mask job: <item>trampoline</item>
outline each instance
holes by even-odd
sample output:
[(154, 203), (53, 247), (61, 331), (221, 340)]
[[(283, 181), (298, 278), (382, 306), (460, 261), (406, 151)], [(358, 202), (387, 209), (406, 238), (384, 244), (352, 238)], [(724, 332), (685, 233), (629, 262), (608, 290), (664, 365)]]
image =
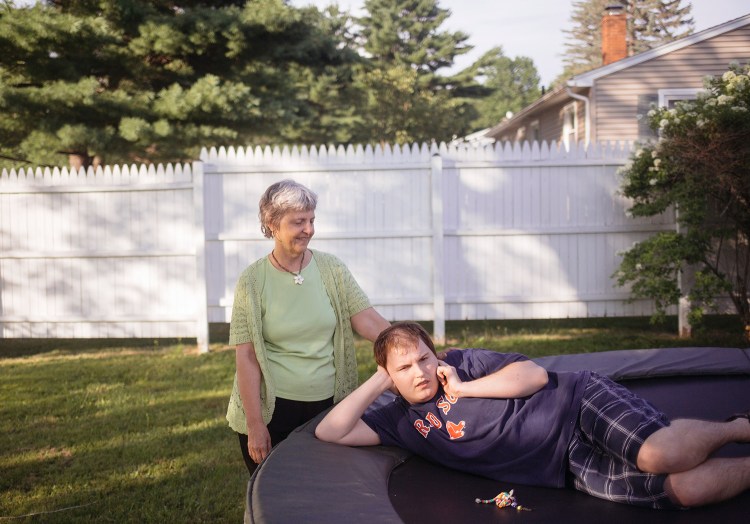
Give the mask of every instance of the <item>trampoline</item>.
[[(258, 466), (248, 484), (245, 519), (248, 523), (333, 522), (357, 522), (451, 523), (472, 522), (580, 523), (594, 520), (611, 524), (636, 522), (640, 524), (661, 523), (746, 522), (750, 504), (750, 491), (720, 504), (683, 511), (659, 511), (604, 501), (569, 488), (553, 489), (506, 483), (467, 474), (430, 463), (401, 449), (382, 446), (353, 448), (317, 441), (313, 432), (322, 415), (292, 432), (289, 438), (274, 448), (265, 461)], [(616, 351), (539, 358), (535, 361), (550, 371), (592, 370), (612, 378), (653, 403), (671, 418), (695, 418), (721, 420), (750, 408), (750, 349), (706, 348), (667, 348), (657, 349)], [(476, 498), (488, 499), (513, 488), (519, 503), (533, 510), (528, 512), (474, 503)], [(750, 456), (750, 444), (730, 444), (717, 452), (716, 456)], [(389, 401), (386, 393), (379, 401)]]

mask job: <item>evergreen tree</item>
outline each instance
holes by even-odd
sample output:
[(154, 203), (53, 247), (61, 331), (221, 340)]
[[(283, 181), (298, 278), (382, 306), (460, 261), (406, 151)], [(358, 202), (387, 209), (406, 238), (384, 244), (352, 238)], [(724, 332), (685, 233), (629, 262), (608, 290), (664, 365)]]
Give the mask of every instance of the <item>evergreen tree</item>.
[(406, 65), (394, 65), (360, 71), (356, 78), (356, 83), (364, 95), (362, 109), (363, 118), (356, 134), (358, 142), (388, 144), (409, 144), (417, 142), (428, 142), (432, 140), (446, 141), (451, 135), (452, 126), (449, 118), (455, 104), (445, 91), (434, 92), (420, 87), (417, 72)]
[(601, 40), (601, 19), (606, 7), (611, 4), (611, 0), (578, 0), (573, 3), (571, 17), (571, 29), (562, 30), (567, 36), (563, 58), (564, 72), (553, 83), (558, 84), (571, 76), (593, 69), (602, 65)]
[[(621, 0), (628, 17), (628, 45), (629, 55), (637, 54), (683, 37), (692, 33), (694, 24), (690, 14), (692, 7), (689, 2), (683, 6), (683, 0)], [(619, 2), (611, 0), (579, 0), (574, 2), (571, 17), (571, 29), (563, 31), (567, 36), (563, 61), (565, 65), (564, 72), (554, 81), (555, 86), (563, 83), (567, 78), (602, 66), (601, 39), (601, 21), (606, 8)]]
[(691, 4), (681, 5), (681, 0), (631, 0), (631, 10), (632, 14), (629, 19), (630, 47), (630, 54), (636, 54), (689, 35), (693, 32), (694, 24), (691, 14)]
[(516, 112), (536, 100), (541, 95), (539, 86), (540, 78), (532, 60), (526, 57), (509, 58), (503, 54), (502, 48), (498, 47), (486, 52), (472, 67), (482, 81), (482, 85), (492, 91), (486, 96), (475, 100), (473, 104), (478, 116), (472, 123), (472, 128), (478, 130), (498, 124), (505, 116), (508, 111)]
[[(31, 164), (64, 165), (70, 156), (72, 164), (88, 165), (98, 157), (107, 163), (177, 161), (195, 158), (201, 146), (301, 141), (295, 131), (303, 121), (314, 121), (307, 129), (320, 131), (337, 126), (332, 121), (324, 122), (318, 117), (327, 111), (342, 79), (336, 67), (347, 62), (347, 53), (337, 49), (337, 38), (328, 36), (317, 9), (293, 10), (282, 0), (143, 1), (139, 0), (57, 0), (19, 9), (7, 3), (0, 12), (0, 151), (6, 167)], [(331, 120), (348, 116), (332, 113)]]
[(471, 50), (473, 46), (467, 45), (468, 35), (461, 32), (440, 31), (440, 27), (449, 16), (451, 11), (439, 7), (437, 0), (366, 0), (364, 4), (367, 14), (358, 21), (362, 27), (362, 36), (364, 40), (364, 49), (376, 64), (405, 65), (413, 68), (430, 83), (439, 80), (434, 76), (440, 69), (452, 66), (456, 57)]
[(388, 142), (414, 142), (445, 141), (467, 132), (477, 115), (470, 99), (487, 95), (490, 91), (477, 82), (473, 75), (465, 71), (455, 75), (443, 75), (440, 71), (452, 66), (456, 57), (471, 50), (466, 33), (440, 30), (450, 12), (439, 7), (437, 0), (365, 0), (366, 15), (359, 19), (359, 41), (363, 51), (371, 60), (357, 73), (356, 82), (363, 92), (361, 113), (363, 118), (356, 137), (361, 141)]
[(327, 144), (344, 144), (358, 141), (357, 131), (363, 127), (363, 117), (360, 113), (365, 94), (356, 81), (357, 72), (362, 70), (368, 60), (359, 55), (353, 17), (333, 5), (321, 12), (309, 11), (306, 19), (317, 26), (322, 34), (327, 35), (335, 41), (341, 59), (315, 68), (308, 67), (300, 68), (300, 84), (306, 87), (298, 93), (303, 102), (297, 117), (282, 129), (282, 135), (289, 143), (314, 145)]

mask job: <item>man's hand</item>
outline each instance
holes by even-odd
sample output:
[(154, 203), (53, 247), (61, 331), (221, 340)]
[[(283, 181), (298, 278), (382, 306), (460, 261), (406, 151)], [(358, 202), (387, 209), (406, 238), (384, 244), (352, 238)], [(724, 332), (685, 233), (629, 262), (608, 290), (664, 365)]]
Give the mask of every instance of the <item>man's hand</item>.
[(439, 380), (447, 394), (457, 398), (466, 397), (499, 398), (520, 398), (534, 394), (545, 386), (549, 380), (545, 369), (531, 361), (527, 360), (511, 363), (493, 373), (474, 380), (464, 382), (458, 377), (455, 368), (444, 363), (440, 364), (436, 372)]
[(453, 397), (458, 398), (461, 396), (460, 391), (461, 386), (463, 383), (458, 376), (454, 367), (447, 364), (441, 363), (438, 367), (436, 373), (437, 373), (437, 377), (442, 386), (445, 393)]

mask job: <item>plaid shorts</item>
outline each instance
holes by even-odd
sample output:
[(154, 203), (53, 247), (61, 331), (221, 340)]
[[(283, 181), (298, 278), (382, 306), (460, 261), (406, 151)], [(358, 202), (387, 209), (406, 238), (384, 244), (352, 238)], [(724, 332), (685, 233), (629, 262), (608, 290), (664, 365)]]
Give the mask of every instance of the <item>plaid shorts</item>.
[(669, 500), (664, 488), (666, 476), (646, 473), (639, 470), (636, 465), (639, 450), (646, 438), (656, 431), (669, 425), (669, 419), (647, 401), (637, 396), (624, 387), (592, 372), (582, 400), (582, 405), (576, 430), (568, 448), (569, 466), (575, 488), (594, 496), (616, 502), (661, 509), (674, 509), (678, 507)]

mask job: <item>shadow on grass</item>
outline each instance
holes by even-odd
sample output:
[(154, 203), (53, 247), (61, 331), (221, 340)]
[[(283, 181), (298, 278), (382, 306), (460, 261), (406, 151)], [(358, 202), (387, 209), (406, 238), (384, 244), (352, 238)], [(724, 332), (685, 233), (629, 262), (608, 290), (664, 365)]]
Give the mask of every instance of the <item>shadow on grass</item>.
[(0, 450), (3, 474), (0, 478), (0, 516), (7, 516), (65, 510), (40, 516), (40, 522), (239, 522), (242, 517), (244, 492), (249, 475), (242, 460), (235, 434), (228, 428), (224, 415), (230, 390), (233, 358), (227, 352), (201, 357), (152, 354), (124, 355), (101, 359), (56, 358), (10, 364), (3, 388), (15, 392), (0, 408), (0, 430), (12, 444)]
[[(187, 337), (183, 338), (92, 338), (88, 339), (80, 338), (71, 339), (61, 338), (50, 339), (44, 338), (36, 338), (0, 339), (0, 359), (43, 355), (53, 353), (61, 355), (77, 354), (107, 350), (130, 349), (147, 351), (151, 349), (158, 350), (168, 347), (175, 349), (185, 348), (186, 351), (195, 347), (197, 343), (196, 338)], [(229, 324), (218, 323), (209, 325), (209, 341), (212, 345), (211, 350), (221, 349), (227, 344), (229, 337)]]

